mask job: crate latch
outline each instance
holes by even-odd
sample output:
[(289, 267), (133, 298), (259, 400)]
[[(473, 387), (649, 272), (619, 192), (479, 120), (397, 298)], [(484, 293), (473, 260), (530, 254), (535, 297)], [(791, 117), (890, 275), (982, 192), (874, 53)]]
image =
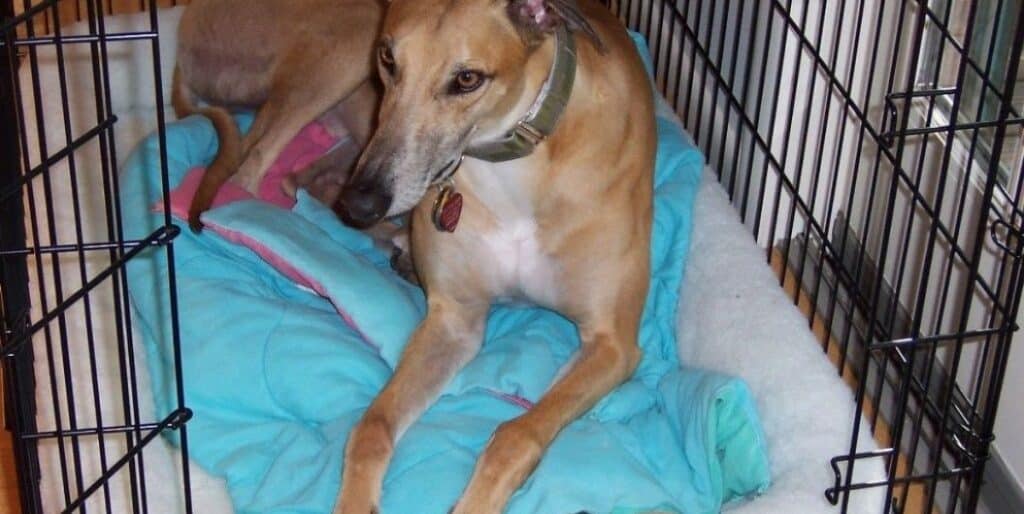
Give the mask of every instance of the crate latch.
[(959, 91), (955, 88), (937, 88), (903, 92), (895, 92), (886, 96), (882, 122), (879, 138), (886, 148), (891, 148), (897, 137), (903, 137), (909, 135), (917, 135), (950, 129), (948, 127), (934, 127), (926, 129), (910, 129), (898, 130), (898, 113), (895, 100), (952, 95)]
[(1016, 259), (1021, 257), (1024, 252), (1024, 231), (1020, 228), (1011, 224), (1001, 218), (995, 220), (990, 227), (990, 235), (994, 244), (1008, 253)]

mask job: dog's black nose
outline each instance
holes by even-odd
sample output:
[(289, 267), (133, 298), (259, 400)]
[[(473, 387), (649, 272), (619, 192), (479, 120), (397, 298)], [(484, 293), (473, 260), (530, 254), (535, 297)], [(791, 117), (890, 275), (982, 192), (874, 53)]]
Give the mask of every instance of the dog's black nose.
[(345, 223), (356, 228), (366, 228), (381, 220), (385, 216), (391, 204), (392, 195), (376, 185), (355, 183), (347, 185), (343, 188), (338, 201), (339, 213)]

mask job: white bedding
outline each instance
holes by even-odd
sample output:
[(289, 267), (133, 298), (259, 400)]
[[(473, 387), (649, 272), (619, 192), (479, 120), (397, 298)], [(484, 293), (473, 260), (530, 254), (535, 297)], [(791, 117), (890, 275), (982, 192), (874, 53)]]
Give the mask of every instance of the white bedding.
[[(679, 320), (680, 354), (685, 362), (743, 376), (756, 396), (770, 445), (774, 484), (763, 497), (731, 507), (736, 513), (819, 513), (833, 511), (822, 493), (833, 481), (828, 459), (847, 451), (854, 408), (853, 397), (821, 350), (803, 317), (778, 285), (758, 248), (708, 171), (696, 206), (695, 225)], [(122, 162), (133, 144), (156, 127), (150, 46), (146, 43), (111, 43), (112, 105), (119, 118), (115, 132), (119, 158)], [(90, 295), (103, 420), (104, 424), (124, 423), (110, 288), (108, 283)], [(174, 449), (160, 437), (145, 449), (146, 490), (150, 513), (182, 512), (179, 460)], [(79, 426), (95, 426), (97, 416), (93, 407), (84, 310), (81, 303), (66, 318), (69, 358)], [(85, 241), (107, 240), (98, 146), (93, 143), (76, 152), (79, 198), (83, 207)], [(75, 138), (96, 121), (87, 46), (66, 50), (71, 88), (72, 133)], [(65, 145), (57, 77), (52, 51), (43, 50), (41, 59), (49, 151)], [(57, 231), (59, 243), (76, 242), (67, 160), (51, 169)], [(191, 465), (192, 495), (196, 513), (231, 512), (223, 483)], [(52, 441), (41, 447), (45, 512), (60, 511), (64, 504), (57, 447)], [(50, 430), (55, 424), (44, 338), (35, 338), (40, 430)], [(165, 101), (173, 62), (174, 33), (181, 8), (160, 11)], [(85, 486), (100, 476), (96, 440), (84, 437), (81, 442)], [(130, 512), (129, 483), (125, 472), (110, 487), (111, 513)], [(136, 356), (143, 421), (153, 421), (147, 374), (140, 348)], [(80, 285), (77, 256), (69, 254), (59, 260), (65, 294)], [(877, 489), (853, 495), (850, 512), (880, 512), (882, 501)], [(148, 29), (145, 14), (107, 18), (107, 32)], [(106, 252), (87, 255), (87, 278), (110, 264)], [(107, 464), (124, 454), (124, 438), (106, 437)], [(858, 467), (858, 480), (884, 477), (880, 462)], [(105, 495), (102, 491), (90, 498), (91, 512), (104, 512)], [(48, 290), (54, 289), (49, 259), (43, 259), (42, 275)], [(28, 119), (28, 147), (36, 149), (35, 119)], [(862, 434), (861, 452), (877, 448), (873, 441)], [(33, 297), (33, 320), (41, 316), (39, 297)], [(36, 179), (36, 204), (41, 205), (42, 182)], [(62, 360), (58, 354), (54, 369), (62, 382)], [(66, 404), (63, 387), (57, 387), (58, 404)], [(22, 85), (30, 85), (27, 66), (22, 69)], [(30, 259), (32, 281), (36, 281), (36, 263)], [(68, 412), (62, 407), (63, 426), (67, 428)], [(83, 31), (80, 25), (66, 28), (66, 32)], [(52, 242), (42, 229), (42, 244)], [(33, 149), (33, 164), (39, 160)]]

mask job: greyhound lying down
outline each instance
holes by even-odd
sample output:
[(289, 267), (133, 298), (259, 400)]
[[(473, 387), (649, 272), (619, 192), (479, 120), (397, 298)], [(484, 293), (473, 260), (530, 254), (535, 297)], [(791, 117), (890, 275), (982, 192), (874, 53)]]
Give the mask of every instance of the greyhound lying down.
[[(180, 22), (178, 60), (173, 79), (172, 102), (179, 119), (193, 113), (205, 115), (214, 123), (221, 147), (205, 174), (189, 209), (189, 225), (198, 232), (202, 226), (200, 215), (210, 207), (219, 188), (231, 176), (253, 194), (270, 165), (301, 128), (315, 120), (335, 135), (349, 135), (342, 144), (281, 184), (291, 198), (300, 187), (325, 204), (335, 206), (342, 187), (372, 131), (380, 94), (378, 81), (372, 75), (371, 49), (384, 8), (375, 0), (304, 0), (288, 2), (239, 0), (196, 0), (189, 5)], [(385, 222), (365, 229), (381, 247), (394, 255), (393, 267), (410, 281), (417, 282), (408, 253), (408, 229), (400, 224)], [(243, 139), (231, 116), (231, 110), (257, 109), (255, 121)]]
[[(368, 514), (379, 510), (382, 480), (398, 439), (437, 397), (444, 386), (478, 352), (489, 308), (494, 301), (525, 300), (557, 311), (575, 322), (583, 342), (576, 357), (533, 408), (498, 427), (452, 513), (499, 513), (561, 430), (632, 374), (641, 357), (636, 338), (649, 282), (655, 128), (652, 97), (644, 67), (621, 23), (595, 0), (400, 0), (384, 7), (371, 0), (309, 0), (289, 2), (226, 0), (198, 0), (183, 17), (174, 102), (180, 112), (203, 112), (216, 124), (223, 146), (194, 199), (189, 220), (195, 229), (220, 184), (231, 177), (253, 193), (266, 166), (302, 126), (318, 116), (344, 120), (366, 149), (339, 194), (339, 212), (352, 226), (369, 227), (394, 216), (410, 214), (412, 263), (428, 297), (428, 314), (407, 345), (395, 372), (349, 436), (337, 513)], [(252, 130), (240, 139), (227, 116), (227, 107), (260, 105)], [(376, 125), (372, 129), (374, 89), (368, 78), (374, 65), (384, 87)], [(195, 108), (194, 95), (216, 107)]]

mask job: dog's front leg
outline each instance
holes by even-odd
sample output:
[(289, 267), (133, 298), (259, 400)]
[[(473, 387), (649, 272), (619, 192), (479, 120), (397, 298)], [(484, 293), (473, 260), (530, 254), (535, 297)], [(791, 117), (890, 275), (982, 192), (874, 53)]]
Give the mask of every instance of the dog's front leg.
[[(282, 57), (282, 64), (275, 69), (267, 99), (258, 110), (249, 131), (242, 139), (242, 155), (234, 181), (255, 195), (268, 167), (302, 128), (336, 106), (355, 91), (362, 87), (370, 71), (348, 63), (361, 63), (365, 56), (371, 55), (370, 49), (334, 50), (332, 41), (314, 39), (292, 49)], [(366, 131), (361, 125), (358, 132)]]
[(206, 171), (191, 203), (189, 213), (190, 226), (200, 228), (199, 217), (210, 208), (221, 186), (230, 179), (255, 196), (269, 167), (285, 147), (305, 125), (312, 121), (332, 104), (332, 91), (317, 83), (301, 85), (295, 78), (275, 85), (269, 99), (258, 109), (248, 132), (240, 141), (237, 157), (232, 156), (228, 163), (212, 166)]
[(477, 352), (480, 346), (488, 307), (486, 303), (473, 304), (461, 303), (454, 300), (430, 298), (427, 316), (412, 337), (401, 358), (394, 374), (350, 434), (345, 451), (340, 497), (334, 514), (369, 514), (378, 512), (383, 478), (394, 450), (395, 444), (402, 434), (436, 399), (445, 385)]
[(533, 408), (524, 414), (499, 426), (477, 463), (469, 484), (457, 504), (452, 510), (452, 514), (500, 514), (511, 496), (535, 468), (545, 451), (563, 427), (593, 406), (598, 400), (631, 375), (639, 361), (640, 351), (636, 346), (636, 329), (617, 330), (612, 327), (581, 327), (582, 346), (569, 370), (541, 399)]
[[(331, 106), (330, 91), (320, 91), (309, 85), (286, 96), (283, 92), (271, 97), (257, 112), (249, 132), (242, 139), (242, 158), (234, 178), (238, 184), (248, 191), (255, 194), (268, 168), (301, 129), (316, 118), (321, 112)], [(287, 89), (283, 86), (278, 86), (275, 91)]]

